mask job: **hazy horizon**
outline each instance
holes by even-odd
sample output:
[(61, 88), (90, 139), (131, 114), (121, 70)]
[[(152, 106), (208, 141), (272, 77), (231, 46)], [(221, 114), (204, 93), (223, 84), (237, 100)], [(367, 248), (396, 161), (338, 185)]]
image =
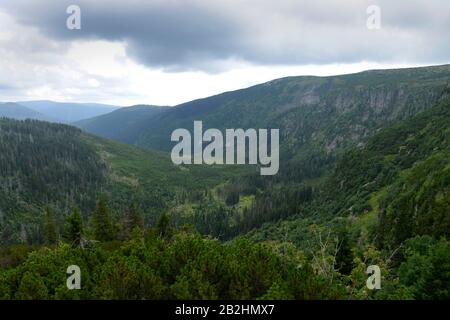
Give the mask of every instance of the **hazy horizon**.
[(401, 69), (416, 68), (440, 66), (446, 65), (450, 65), (450, 61), (449, 63), (430, 65), (388, 67), (382, 68), (365, 69), (353, 72), (330, 74), (320, 75), (322, 74), (307, 74), (291, 75), (283, 76), (276, 78), (272, 78), (268, 80), (260, 82), (256, 82), (248, 86), (241, 87), (228, 90), (222, 91), (205, 96), (197, 97), (190, 100), (182, 101), (176, 104), (168, 105), (170, 104), (156, 104), (149, 102), (144, 102), (129, 104), (119, 104), (112, 102), (96, 102), (88, 100), (86, 101), (80, 100), (72, 101), (74, 100), (66, 101), (62, 100), (40, 99), (23, 99), (7, 101), (0, 101), (0, 103), (15, 103), (19, 104), (22, 102), (43, 102), (60, 103), (62, 104), (67, 103), (85, 105), (90, 105), (88, 104), (110, 107), (122, 108), (131, 107), (138, 105), (158, 106), (165, 107), (172, 107), (192, 101), (205, 98), (227, 92), (236, 90), (245, 89), (253, 86), (280, 79), (290, 77), (305, 77), (314, 76), (318, 77), (341, 76), (355, 74), (368, 71), (387, 70)]

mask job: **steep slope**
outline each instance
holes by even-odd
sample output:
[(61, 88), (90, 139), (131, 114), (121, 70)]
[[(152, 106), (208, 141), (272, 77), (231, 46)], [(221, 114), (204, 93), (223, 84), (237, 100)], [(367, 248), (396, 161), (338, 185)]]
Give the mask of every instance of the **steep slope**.
[(170, 133), (176, 128), (192, 128), (194, 120), (203, 120), (204, 127), (220, 128), (280, 128), (281, 146), (286, 156), (302, 154), (313, 148), (327, 152), (357, 144), (388, 124), (414, 114), (432, 104), (437, 100), (450, 78), (450, 65), (443, 66), (407, 69), (370, 71), (348, 75), (328, 77), (293, 77), (276, 80), (249, 88), (191, 102), (174, 107), (171, 111), (160, 115), (149, 122), (148, 126), (137, 142), (138, 145), (170, 151)]
[(33, 120), (19, 121), (4, 119), (0, 121), (0, 208), (1, 212), (0, 221), (1, 238), (3, 243), (17, 242), (20, 235), (23, 241), (35, 241), (39, 236), (38, 223), (45, 205), (54, 205), (64, 212), (74, 203), (83, 209), (92, 205), (96, 194), (101, 187), (106, 185), (106, 167), (95, 154), (93, 148), (81, 141), (80, 131), (63, 125), (41, 122)]
[[(418, 77), (417, 89), (410, 88), (409, 98), (398, 104), (388, 104), (390, 109), (367, 125), (368, 135), (327, 149), (327, 136), (300, 144), (301, 156), (321, 150), (336, 154), (337, 161), (328, 175), (297, 180), (290, 176), (262, 177), (258, 175), (245, 176), (245, 167), (173, 166), (165, 153), (145, 150), (86, 134), (73, 127), (36, 121), (0, 120), (0, 297), (55, 299), (67, 298), (168, 299), (178, 298), (275, 299), (449, 299), (450, 161), (450, 86), (445, 77), (432, 80)], [(147, 213), (145, 235), (136, 229), (130, 237), (92, 238), (92, 232), (84, 232), (85, 237), (99, 241), (81, 246), (66, 238), (64, 244), (54, 245), (62, 230), (55, 232), (55, 240), (44, 247), (3, 245), (18, 242), (41, 243), (45, 239), (42, 221), (44, 206), (49, 205), (56, 210), (58, 222), (52, 226), (63, 226), (64, 213), (76, 204), (81, 208), (87, 228), (95, 226), (95, 219), (87, 219), (97, 194), (104, 197), (115, 215), (132, 201), (141, 205)], [(64, 280), (66, 266), (75, 262), (88, 274), (86, 290), (67, 291)], [(366, 269), (369, 265), (378, 265), (382, 271), (382, 290), (368, 290)], [(318, 159), (303, 160), (290, 167), (294, 171), (314, 170), (323, 165)], [(253, 243), (240, 238), (223, 243), (209, 237), (201, 239), (186, 222), (195, 226), (200, 232), (220, 239), (240, 236), (263, 243)], [(349, 118), (348, 122), (335, 110), (337, 119), (350, 125), (362, 120)], [(350, 129), (338, 131), (329, 123), (332, 134), (347, 135)], [(323, 129), (322, 124), (313, 122), (310, 129)], [(165, 212), (156, 224), (152, 222), (161, 212)], [(430, 105), (419, 105), (429, 100), (437, 102)], [(117, 226), (128, 226), (126, 218)], [(388, 76), (380, 86), (391, 83)], [(317, 115), (304, 119), (305, 125)]]
[[(244, 177), (223, 185), (221, 190), (215, 190), (193, 203), (185, 203), (171, 209), (171, 218), (178, 224), (189, 223), (195, 225), (203, 233), (229, 238), (247, 232), (264, 224), (300, 214), (308, 219), (302, 220), (302, 227), (306, 226), (311, 216), (328, 216), (325, 220), (332, 221), (333, 215), (351, 207), (353, 213), (368, 207), (367, 199), (355, 190), (342, 194), (338, 192), (341, 184), (330, 182), (328, 176), (343, 153), (356, 147), (363, 147), (377, 132), (400, 121), (430, 108), (441, 98), (444, 91), (449, 89), (450, 65), (432, 67), (390, 70), (369, 71), (350, 75), (330, 77), (294, 77), (276, 80), (268, 83), (191, 102), (175, 107), (146, 121), (145, 131), (137, 141), (137, 145), (170, 151), (170, 132), (176, 128), (192, 128), (193, 120), (203, 120), (205, 127), (227, 128), (270, 127), (280, 128), (282, 149), (279, 174), (268, 179), (256, 176)], [(323, 179), (333, 188), (326, 195), (333, 199), (325, 203), (323, 198), (311, 205), (311, 200), (321, 195)], [(357, 182), (364, 177), (369, 169), (365, 168), (358, 175), (349, 180)], [(347, 172), (360, 166), (353, 163)]]
[(20, 120), (28, 119), (45, 120), (49, 120), (50, 118), (45, 116), (42, 114), (19, 104), (15, 103), (7, 102), (9, 103), (0, 103), (0, 117), (4, 117), (9, 118)]
[(142, 131), (145, 130), (145, 126), (148, 121), (155, 116), (168, 110), (167, 107), (144, 105), (137, 105), (135, 106), (121, 108), (106, 114), (76, 122), (73, 124), (76, 126), (87, 132), (100, 136), (129, 144), (133, 144), (137, 139)]
[(88, 217), (99, 197), (105, 197), (116, 212), (133, 202), (141, 206), (145, 212), (147, 223), (151, 222), (176, 199), (177, 194), (210, 188), (222, 182), (226, 177), (241, 174), (244, 168), (205, 167), (201, 166), (181, 167), (173, 165), (168, 155), (162, 153), (143, 150), (127, 145), (82, 133), (79, 129), (70, 126), (32, 120), (20, 121), (8, 119), (0, 119), (0, 238), (3, 243), (20, 242), (28, 241), (32, 243), (38, 241), (42, 235), (40, 225), (44, 208), (50, 206), (56, 211), (59, 221), (75, 206), (81, 209), (84, 217)]
[[(206, 127), (229, 128), (241, 127), (276, 126), (282, 128), (282, 136), (295, 147), (305, 139), (310, 139), (314, 142), (320, 141), (321, 136), (327, 136), (326, 141), (321, 142), (326, 147), (333, 148), (333, 141), (337, 144), (344, 143), (346, 137), (339, 135), (339, 130), (345, 130), (345, 125), (350, 125), (349, 139), (354, 135), (353, 140), (357, 140), (356, 136), (364, 136), (366, 129), (378, 126), (387, 121), (392, 121), (413, 114), (437, 99), (450, 78), (450, 65), (443, 66), (407, 69), (370, 71), (349, 75), (329, 77), (293, 77), (276, 80), (257, 86), (186, 103), (175, 107), (169, 112), (162, 114), (149, 124), (155, 128), (149, 127), (138, 142), (143, 146), (158, 147), (168, 150), (170, 133), (175, 128), (184, 127), (191, 128), (193, 120), (203, 120)], [(335, 128), (335, 131), (329, 132), (330, 128)], [(162, 132), (154, 128), (164, 129)], [(305, 135), (311, 131), (313, 134)]]
[[(169, 151), (174, 144), (169, 138), (173, 130), (179, 128), (186, 128), (192, 130), (194, 120), (202, 120), (204, 128), (280, 128), (281, 159), (280, 174), (290, 176), (298, 180), (305, 179), (305, 174), (294, 168), (301, 164), (305, 166), (318, 162), (322, 165), (306, 170), (319, 172), (328, 164), (333, 163), (336, 154), (348, 148), (363, 143), (381, 129), (397, 121), (412, 115), (430, 106), (437, 101), (450, 78), (450, 65), (428, 67), (387, 70), (376, 70), (347, 75), (327, 77), (291, 77), (279, 79), (245, 89), (229, 92), (179, 105), (144, 121), (137, 131), (133, 131), (134, 142), (121, 127), (115, 128), (119, 133), (112, 138), (147, 148)], [(95, 130), (95, 124), (89, 130)]]
[(304, 246), (306, 241), (311, 235), (310, 225), (326, 226), (327, 230), (336, 230), (338, 225), (346, 224), (356, 240), (362, 243), (375, 243), (381, 248), (395, 249), (406, 240), (417, 235), (430, 235), (436, 237), (449, 236), (450, 220), (450, 96), (444, 97), (439, 103), (417, 115), (395, 124), (377, 134), (363, 147), (351, 150), (345, 153), (338, 163), (333, 174), (319, 186), (315, 188), (314, 194), (311, 201), (301, 204), (289, 219), (272, 224), (267, 224), (259, 230), (250, 234), (253, 239), (289, 239), (299, 245)]
[(92, 103), (63, 103), (51, 101), (23, 101), (17, 103), (36, 111), (58, 122), (65, 123), (70, 123), (108, 113), (120, 107), (117, 106)]

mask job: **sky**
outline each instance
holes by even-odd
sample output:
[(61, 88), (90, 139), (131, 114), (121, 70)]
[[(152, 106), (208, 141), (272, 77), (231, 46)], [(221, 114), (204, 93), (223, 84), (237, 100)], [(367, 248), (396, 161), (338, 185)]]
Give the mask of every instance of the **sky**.
[[(249, 86), (285, 76), (308, 75), (324, 76), (357, 72), (365, 70), (433, 65), (450, 63), (450, 1), (446, 0), (186, 0), (57, 0), (0, 0), (0, 101), (47, 100), (70, 102), (95, 102), (126, 106), (136, 104), (175, 105), (183, 102)], [(67, 20), (75, 17), (66, 11), (73, 4), (80, 8), (80, 29), (67, 28)]]

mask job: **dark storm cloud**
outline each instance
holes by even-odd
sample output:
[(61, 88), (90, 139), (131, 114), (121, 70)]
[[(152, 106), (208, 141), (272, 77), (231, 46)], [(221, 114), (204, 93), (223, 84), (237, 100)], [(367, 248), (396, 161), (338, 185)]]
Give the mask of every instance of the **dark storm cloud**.
[(66, 8), (75, 1), (56, 1), (44, 0), (32, 2), (20, 0), (3, 7), (21, 23), (38, 27), (42, 31), (49, 36), (58, 40), (67, 41), (82, 39), (100, 39), (114, 41), (126, 41), (128, 54), (139, 62), (147, 65), (174, 69), (196, 68), (196, 64), (201, 64), (206, 60), (210, 61), (226, 59), (234, 52), (240, 50), (236, 45), (235, 37), (241, 32), (236, 25), (225, 17), (198, 6), (176, 1), (127, 1), (123, 2), (105, 1), (78, 1), (82, 15), (82, 30), (70, 30), (66, 28)]
[[(228, 59), (242, 60), (250, 63), (267, 65), (349, 63), (362, 61), (389, 62), (433, 63), (446, 62), (450, 59), (450, 45), (448, 39), (450, 28), (450, 1), (444, 0), (416, 1), (378, 1), (382, 15), (382, 27), (379, 31), (366, 29), (367, 7), (374, 3), (368, 0), (328, 1), (282, 0), (278, 1), (260, 0), (195, 0), (189, 1), (167, 0), (145, 1), (141, 0), (109, 1), (40, 0), (36, 1), (15, 0), (1, 6), (23, 24), (35, 26), (48, 36), (60, 41), (68, 41), (80, 39), (101, 39), (126, 42), (128, 55), (144, 65), (172, 70), (198, 69), (212, 71)], [(75, 31), (66, 29), (66, 8), (72, 4), (78, 4), (82, 11), (82, 29)]]

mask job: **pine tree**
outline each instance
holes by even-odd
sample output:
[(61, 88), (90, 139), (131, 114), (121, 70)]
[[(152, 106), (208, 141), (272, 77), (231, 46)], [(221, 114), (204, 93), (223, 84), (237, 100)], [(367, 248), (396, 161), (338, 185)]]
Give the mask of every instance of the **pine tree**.
[(158, 220), (156, 224), (156, 228), (158, 236), (162, 238), (170, 238), (172, 235), (172, 230), (169, 217), (166, 213), (162, 213)]
[(81, 246), (81, 244), (83, 233), (83, 224), (81, 216), (79, 210), (75, 207), (71, 215), (67, 217), (66, 221), (65, 232), (65, 237), (68, 242), (72, 244), (72, 246), (77, 247)]
[(353, 255), (348, 231), (346, 227), (341, 227), (338, 233), (339, 248), (336, 257), (336, 264), (339, 272), (346, 275), (350, 274), (353, 268)]
[(143, 215), (139, 207), (133, 202), (126, 210), (122, 212), (120, 224), (120, 236), (119, 236), (121, 240), (130, 239), (132, 233), (135, 228), (138, 228), (143, 231), (144, 227), (144, 222)]
[(132, 203), (129, 207), (128, 214), (129, 212), (131, 230), (132, 230), (136, 227), (138, 227), (141, 229), (145, 228), (144, 227), (144, 218), (141, 209), (134, 203)]
[(97, 201), (95, 210), (93, 214), (93, 228), (94, 238), (99, 241), (112, 241), (115, 237), (114, 233), (114, 229), (106, 202), (103, 198)]
[(48, 244), (55, 244), (57, 240), (58, 235), (56, 222), (55, 217), (53, 210), (49, 207), (47, 207), (45, 211), (44, 220), (44, 224), (43, 228), (45, 243)]

